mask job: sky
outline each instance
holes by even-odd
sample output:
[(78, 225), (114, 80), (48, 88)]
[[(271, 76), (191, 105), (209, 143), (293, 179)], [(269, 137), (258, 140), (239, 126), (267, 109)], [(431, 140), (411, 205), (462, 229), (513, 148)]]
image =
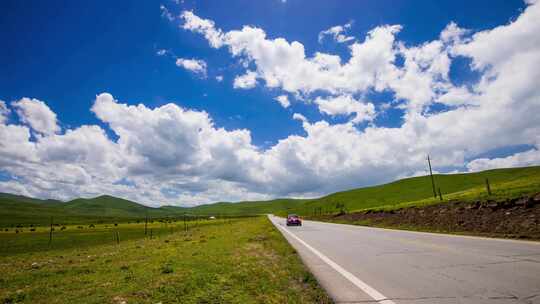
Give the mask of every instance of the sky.
[(427, 174), (426, 156), (430, 155), (435, 172), (451, 173), (540, 164), (540, 4), (533, 0), (469, 1), (312, 1), (290, 0), (247, 1), (60, 1), (0, 1), (0, 67), (0, 192), (65, 200), (109, 194), (153, 206), (168, 205), (190, 206), (220, 201), (260, 200), (281, 197), (315, 197), (338, 191), (388, 182), (400, 178)]

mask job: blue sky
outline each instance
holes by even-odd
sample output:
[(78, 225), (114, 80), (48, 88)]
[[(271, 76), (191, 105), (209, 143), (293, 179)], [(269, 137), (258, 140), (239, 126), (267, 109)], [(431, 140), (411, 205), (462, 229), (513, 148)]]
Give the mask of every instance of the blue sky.
[[(523, 15), (536, 15), (537, 4), (520, 1), (326, 1), (180, 1), (139, 1), (41, 2), (1, 1), (1, 42), (0, 100), (4, 101), (4, 126), (13, 126), (3, 136), (27, 129), (30, 136), (12, 139), (33, 147), (35, 155), (0, 154), (0, 190), (36, 196), (68, 198), (97, 195), (105, 192), (153, 204), (194, 204), (224, 199), (234, 200), (268, 198), (279, 196), (314, 196), (351, 187), (373, 184), (424, 172), (422, 160), (428, 152), (434, 155), (436, 169), (445, 172), (534, 164), (538, 138), (515, 136), (522, 131), (533, 135), (539, 124), (533, 121), (500, 124), (514, 132), (477, 131), (485, 138), (499, 138), (476, 144), (477, 138), (456, 131), (449, 138), (460, 143), (452, 149), (449, 142), (431, 146), (443, 136), (438, 130), (454, 126), (425, 127), (426, 132), (418, 131), (407, 144), (419, 156), (406, 165), (401, 164), (411, 155), (399, 155), (388, 151), (404, 149), (389, 142), (388, 147), (370, 147), (368, 143), (384, 141), (384, 129), (402, 129), (420, 120), (441, 121), (446, 114), (478, 107), (489, 113), (490, 86), (494, 87), (507, 78), (505, 56), (491, 53), (505, 39), (512, 38), (529, 40), (535, 56), (538, 45), (534, 39), (514, 34), (521, 18), (532, 35), (538, 24)], [(211, 167), (211, 173), (186, 171), (184, 158), (172, 163), (138, 149), (131, 140), (142, 134), (126, 134), (124, 123), (93, 109), (101, 92), (113, 95), (112, 107), (142, 104), (150, 111), (175, 104), (181, 109), (207, 114), (212, 132), (224, 127), (235, 143), (235, 130), (249, 131), (248, 149), (253, 156), (237, 155), (243, 148), (232, 144), (234, 164), (248, 163), (264, 172), (263, 176), (236, 173), (250, 170), (240, 166), (224, 168), (218, 152), (201, 147), (203, 163), (188, 163), (195, 168)], [(345, 69), (305, 79), (282, 69), (272, 71), (272, 54), (257, 50), (282, 39), (287, 43), (282, 58), (294, 57), (292, 45), (295, 40), (303, 47), (306, 64), (319, 53), (338, 56), (343, 67), (353, 57), (352, 46), (364, 44), (369, 36), (385, 38), (391, 36), (389, 69), (373, 71), (374, 80), (344, 83)], [(61, 157), (51, 158), (46, 143), (66, 140), (66, 134), (84, 125), (95, 126), (105, 133), (112, 156), (102, 156), (106, 161), (129, 153), (129, 163), (106, 163), (115, 179), (104, 178), (86, 157), (71, 163)], [(58, 162), (82, 174), (81, 182), (71, 185), (72, 174), (58, 174), (57, 184), (35, 182), (38, 177), (28, 173), (36, 161), (43, 169), (50, 162)], [(264, 32), (266, 36), (259, 45), (242, 46), (241, 54), (233, 54), (232, 31), (241, 32), (244, 26)], [(507, 104), (500, 109), (518, 108), (525, 113), (537, 106), (535, 91), (522, 93), (509, 89)], [(213, 28), (222, 33), (219, 47), (213, 47), (205, 37), (205, 30), (185, 25), (200, 20), (213, 21)], [(335, 152), (314, 139), (323, 121), (342, 141), (331, 144)], [(170, 159), (184, 156), (185, 145), (172, 146), (165, 139), (189, 133), (180, 126), (154, 145), (164, 144), (172, 150)], [(395, 163), (388, 165), (372, 156), (356, 159), (352, 155), (372, 152), (353, 150), (359, 147), (388, 154)], [(444, 101), (437, 99), (456, 88), (464, 88), (468, 102)], [(234, 80), (249, 71), (256, 73), (257, 83), (244, 88), (234, 87)], [(340, 43), (330, 34), (318, 39), (320, 32), (350, 23), (341, 34), (351, 39)], [(197, 60), (206, 64), (202, 73), (174, 64), (178, 59)], [(45, 120), (54, 113), (52, 132), (40, 130), (31, 119)], [(414, 84), (423, 79), (431, 83), (427, 97), (418, 97)], [(515, 49), (501, 50), (512, 59), (524, 55), (517, 40)], [(427, 49), (416, 51), (432, 41), (439, 41), (437, 59)], [(442, 35), (451, 23), (457, 26), (452, 40), (442, 40)], [(381, 54), (367, 50), (359, 58), (367, 62)], [(291, 105), (284, 108), (274, 99), (286, 95)], [(355, 160), (343, 167), (331, 163), (342, 158)], [(179, 170), (162, 174), (152, 164)], [(378, 140), (368, 139), (368, 130), (376, 130)], [(209, 144), (201, 137), (196, 143), (186, 142), (187, 146)], [(319, 149), (320, 154), (307, 155), (304, 149)], [(297, 157), (292, 161), (279, 153), (294, 153)], [(511, 106), (512, 102), (532, 106), (526, 109)], [(341, 137), (339, 132), (354, 133), (354, 138)], [(295, 135), (305, 139), (303, 143), (292, 143)], [(371, 66), (369, 62), (358, 70), (359, 75)], [(191, 12), (196, 19), (186, 19), (184, 12)], [(149, 171), (166, 178), (137, 173)], [(99, 185), (87, 191), (84, 183)], [(125, 186), (122, 190), (106, 186), (111, 184)], [(531, 72), (523, 70), (523, 78), (532, 77)], [(464, 121), (463, 126), (474, 127), (474, 123)], [(69, 190), (57, 191), (67, 183)], [(377, 28), (386, 33), (371, 34)], [(383, 28), (399, 24), (399, 29)], [(493, 37), (485, 40), (478, 33)], [(324, 157), (337, 153), (330, 161)], [(295, 176), (285, 182), (283, 176)], [(335, 85), (328, 78), (336, 76)], [(40, 102), (50, 111), (40, 108)], [(47, 114), (35, 114), (43, 109)], [(30, 102), (19, 102), (24, 97)], [(482, 119), (470, 118), (476, 123)]]
[[(94, 1), (90, 3), (62, 2), (36, 2), (31, 5), (18, 1), (3, 1), (2, 32), (0, 38), (10, 46), (0, 50), (4, 72), (0, 77), (0, 91), (4, 100), (14, 100), (26, 96), (45, 100), (67, 126), (100, 123), (89, 110), (97, 93), (110, 92), (118, 99), (131, 104), (142, 102), (149, 106), (159, 106), (172, 100), (182, 106), (208, 111), (218, 125), (228, 128), (247, 128), (252, 131), (254, 143), (261, 145), (283, 138), (292, 133), (302, 134), (301, 124), (290, 119), (293, 109), (284, 110), (272, 100), (279, 92), (262, 88), (246, 91), (233, 90), (231, 83), (239, 69), (224, 49), (217, 51), (208, 48), (203, 38), (178, 29), (176, 21), (172, 23), (161, 16), (160, 3), (178, 15), (184, 9), (193, 10), (199, 15), (213, 20), (225, 30), (238, 29), (247, 24), (263, 28), (270, 37), (281, 37), (302, 42), (308, 55), (318, 50), (348, 56), (346, 47), (332, 42), (321, 46), (317, 41), (318, 32), (354, 19), (352, 34), (362, 37), (373, 27), (383, 24), (402, 24), (404, 28), (399, 37), (407, 43), (415, 44), (436, 38), (448, 22), (453, 21), (466, 28), (481, 30), (505, 23), (519, 15), (525, 4), (521, 1), (475, 1), (473, 5), (466, 1), (366, 1), (341, 3), (330, 1), (289, 1), (285, 3), (277, 0), (264, 2), (236, 1), (199, 3), (188, 1), (181, 5), (170, 2), (137, 1), (114, 3), (107, 1)], [(155, 56), (157, 49), (170, 49), (176, 56), (204, 58), (211, 66), (208, 80), (200, 79), (187, 71), (178, 70), (172, 59)], [(318, 120), (322, 116), (314, 109), (306, 106), (307, 116)], [(380, 121), (392, 125), (399, 124), (400, 116), (389, 119), (381, 117)], [(224, 75), (224, 83), (217, 83), (211, 76)], [(457, 73), (455, 81), (459, 82), (462, 73)]]

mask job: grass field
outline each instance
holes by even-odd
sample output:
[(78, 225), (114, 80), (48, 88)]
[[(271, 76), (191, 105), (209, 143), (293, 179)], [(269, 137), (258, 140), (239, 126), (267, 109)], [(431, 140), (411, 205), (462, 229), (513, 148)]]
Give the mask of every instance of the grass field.
[[(114, 228), (97, 225), (94, 230), (69, 227), (64, 231), (55, 233), (52, 245), (48, 247), (48, 235), (44, 227), (42, 231), (18, 233), (0, 233), (0, 272), (0, 303), (219, 303), (331, 303), (328, 298), (311, 275), (303, 266), (296, 253), (265, 217), (208, 221), (202, 222), (185, 232), (182, 224), (166, 227), (153, 224), (151, 228), (156, 229), (153, 239), (144, 238), (143, 226), (139, 224), (124, 224)], [(113, 237), (112, 229), (119, 230), (120, 244)]]

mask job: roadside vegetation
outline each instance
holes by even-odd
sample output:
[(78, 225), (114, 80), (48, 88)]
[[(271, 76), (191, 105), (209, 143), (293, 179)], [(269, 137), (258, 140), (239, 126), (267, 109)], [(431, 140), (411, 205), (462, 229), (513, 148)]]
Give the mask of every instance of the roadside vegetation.
[[(537, 167), (493, 170), (476, 174), (442, 175), (434, 175), (436, 186), (455, 192), (437, 193), (434, 197), (432, 186), (430, 196), (419, 199), (415, 192), (419, 189), (429, 192), (418, 183), (423, 179), (413, 178), (386, 185), (386, 190), (394, 189), (394, 194), (386, 196), (372, 193), (372, 198), (385, 197), (379, 200), (353, 204), (335, 203), (332, 210), (316, 209), (306, 217), (311, 219), (330, 222), (387, 228), (446, 233), (540, 240), (540, 175)], [(401, 193), (402, 199), (388, 200), (396, 193)], [(458, 190), (468, 185), (478, 185), (464, 190)], [(424, 178), (423, 183), (431, 187), (430, 181)], [(370, 189), (374, 192), (384, 187)], [(353, 194), (349, 192), (341, 195), (349, 195)]]
[(367, 210), (349, 213), (320, 215), (309, 217), (315, 220), (346, 224), (431, 232), (488, 236), (492, 237), (515, 238), (535, 240), (540, 240), (540, 193), (533, 195), (525, 195), (520, 197), (501, 200), (480, 200), (469, 202), (463, 202), (459, 201), (398, 209)]
[[(143, 233), (143, 224), (97, 225), (93, 228), (70, 226), (61, 231), (55, 230), (52, 243), (48, 245), (49, 236), (45, 227), (38, 227), (36, 231), (25, 231), (17, 234), (10, 231), (0, 233), (0, 272), (0, 303), (241, 303), (331, 303), (312, 276), (304, 267), (296, 253), (265, 216), (248, 218), (207, 220), (191, 224), (186, 232), (183, 223), (164, 224), (154, 223), (147, 227), (153, 231), (152, 237)], [(114, 232), (118, 230), (119, 240)]]

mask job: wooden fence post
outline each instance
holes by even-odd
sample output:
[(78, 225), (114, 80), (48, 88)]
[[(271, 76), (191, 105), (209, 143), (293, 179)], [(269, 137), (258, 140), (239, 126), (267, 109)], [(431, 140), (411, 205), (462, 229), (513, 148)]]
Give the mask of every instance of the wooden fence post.
[(438, 192), (440, 200), (441, 201), (443, 201), (443, 199), (440, 187), (438, 188)]
[(486, 188), (489, 196), (490, 195), (492, 194), (488, 178), (485, 179), (486, 184)]
[(50, 226), (49, 240), (48, 245), (50, 246), (52, 242), (53, 230), (53, 218), (51, 215)]
[(429, 169), (430, 175), (432, 186), (432, 187), (434, 198), (438, 197), (437, 196), (435, 188), (435, 184), (433, 175), (432, 170), (430, 159), (429, 155), (428, 154), (427, 158)]
[(145, 236), (147, 235), (147, 231), (148, 217), (148, 213), (146, 210), (145, 221)]

